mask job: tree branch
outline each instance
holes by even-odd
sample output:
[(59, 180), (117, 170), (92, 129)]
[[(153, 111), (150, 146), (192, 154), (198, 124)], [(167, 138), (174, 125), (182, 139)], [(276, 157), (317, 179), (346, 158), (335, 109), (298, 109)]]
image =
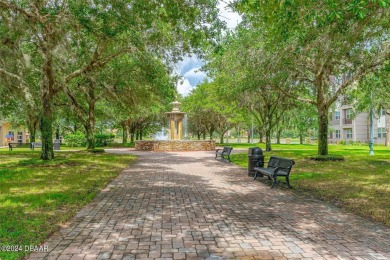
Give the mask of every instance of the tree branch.
[(385, 60), (390, 58), (390, 53), (387, 53), (383, 59), (360, 69), (355, 75), (351, 77), (340, 86), (340, 87), (335, 93), (326, 103), (328, 107), (335, 102), (340, 95), (345, 91), (348, 86), (362, 77), (367, 73), (382, 65)]
[(317, 105), (318, 104), (314, 101), (310, 99), (307, 99), (299, 97), (294, 95), (289, 92), (288, 92), (281, 88), (277, 85), (272, 85), (272, 87), (277, 89), (277, 90), (281, 92), (288, 97), (291, 98), (298, 100), (302, 102), (308, 103), (313, 105)]
[(33, 99), (33, 97), (26, 83), (23, 78), (16, 74), (9, 72), (4, 69), (0, 67), (0, 74), (3, 74), (9, 77), (16, 79), (19, 83), (16, 87), (22, 91), (23, 92), (23, 96), (25, 101), (28, 105), (27, 106), (31, 109), (33, 109), (35, 107), (35, 103)]
[(122, 54), (132, 51), (136, 50), (135, 49), (131, 47), (123, 49), (122, 49), (104, 58), (100, 59), (99, 58), (100, 54), (97, 48), (95, 51), (93, 57), (88, 65), (87, 65), (83, 68), (74, 71), (66, 76), (64, 80), (65, 84), (69, 83), (71, 80), (80, 75), (83, 74), (90, 72), (96, 68), (100, 68), (105, 66), (108, 62)]
[(19, 12), (24, 15), (27, 19), (37, 22), (43, 22), (40, 16), (39, 15), (35, 15), (29, 12), (28, 12), (24, 9), (19, 7), (15, 4), (10, 3), (5, 1), (0, 1), (0, 8), (4, 9), (8, 9), (17, 12)]

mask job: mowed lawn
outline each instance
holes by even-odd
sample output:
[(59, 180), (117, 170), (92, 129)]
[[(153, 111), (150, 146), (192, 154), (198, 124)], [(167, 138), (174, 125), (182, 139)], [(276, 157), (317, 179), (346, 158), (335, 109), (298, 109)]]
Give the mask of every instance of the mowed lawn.
[(0, 149), (0, 255), (0, 259), (20, 259), (29, 252), (5, 252), (3, 246), (22, 246), (29, 245), (38, 246), (47, 237), (73, 216), (116, 176), (134, 160), (134, 156), (124, 155), (116, 155), (104, 153), (92, 153), (84, 151), (62, 151), (56, 153), (56, 159), (52, 161), (45, 161), (39, 160), (39, 151), (32, 152), (27, 149), (16, 149), (11, 152), (6, 149)]
[[(317, 145), (272, 145), (273, 151), (264, 153), (266, 162), (272, 154), (273, 155), (294, 159), (296, 163), (293, 168), (290, 179), (291, 184), (295, 192), (318, 198), (332, 203), (358, 215), (378, 221), (390, 226), (390, 148), (382, 146), (375, 146), (375, 156), (368, 156), (369, 151), (368, 146), (329, 145), (329, 154), (342, 155), (345, 157), (345, 161), (333, 161), (323, 162), (310, 160), (309, 157), (317, 153)], [(246, 153), (232, 155), (232, 161), (237, 164), (243, 167), (247, 167), (248, 153)], [(227, 144), (237, 148), (247, 148), (257, 146), (265, 150), (265, 144)], [(257, 178), (269, 185), (270, 185), (266, 178)]]

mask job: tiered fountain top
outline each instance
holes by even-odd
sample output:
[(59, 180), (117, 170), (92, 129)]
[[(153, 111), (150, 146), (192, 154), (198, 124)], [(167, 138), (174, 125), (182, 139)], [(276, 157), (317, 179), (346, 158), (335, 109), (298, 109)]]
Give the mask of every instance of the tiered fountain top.
[(183, 112), (181, 112), (180, 109), (181, 103), (177, 101), (175, 101), (171, 103), (173, 106), (172, 111), (170, 112), (166, 112), (166, 114), (170, 114), (171, 115), (175, 114), (179, 114), (183, 115), (187, 113)]

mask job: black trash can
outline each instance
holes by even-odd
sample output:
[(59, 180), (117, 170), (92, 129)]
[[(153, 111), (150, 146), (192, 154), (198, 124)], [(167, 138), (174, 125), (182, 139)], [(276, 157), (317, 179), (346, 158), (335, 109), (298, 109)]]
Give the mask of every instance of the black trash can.
[(258, 147), (253, 147), (248, 149), (248, 176), (252, 176), (252, 178), (255, 174), (254, 167), (263, 167), (264, 165), (264, 157), (262, 149)]

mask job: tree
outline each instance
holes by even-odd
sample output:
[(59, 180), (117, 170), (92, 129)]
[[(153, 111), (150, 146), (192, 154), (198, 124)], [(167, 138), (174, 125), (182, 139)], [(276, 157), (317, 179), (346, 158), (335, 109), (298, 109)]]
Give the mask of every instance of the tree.
[(205, 140), (207, 133), (211, 140), (215, 131), (219, 132), (220, 136), (220, 143), (224, 143), (224, 136), (229, 129), (233, 127), (236, 123), (234, 119), (236, 115), (234, 108), (229, 102), (219, 96), (218, 92), (219, 86), (214, 82), (210, 83), (206, 81), (193, 90), (189, 96), (184, 99), (183, 106), (184, 111), (188, 112), (189, 128), (197, 135), (199, 140), (202, 134)]
[(229, 105), (238, 108), (245, 108), (248, 112), (256, 121), (258, 128), (263, 129), (266, 137), (266, 150), (271, 152), (271, 140), (272, 134), (285, 112), (292, 103), (283, 93), (274, 90), (274, 86), (282, 87), (289, 83), (288, 77), (281, 75), (275, 76), (278, 70), (270, 70), (272, 63), (273, 55), (265, 52), (260, 36), (258, 32), (253, 32), (251, 28), (243, 25), (237, 28), (236, 34), (228, 35), (225, 40), (214, 53), (209, 56), (210, 61), (207, 66), (209, 70), (210, 76), (214, 78), (217, 85), (221, 86), (220, 91), (220, 99), (224, 99)]
[(274, 55), (272, 72), (279, 70), (278, 74), (291, 75), (292, 84), (285, 87), (275, 85), (277, 90), (294, 99), (312, 104), (317, 108), (318, 126), (318, 155), (328, 155), (328, 117), (329, 109), (336, 99), (341, 95), (363, 76), (383, 64), (389, 57), (388, 30), (389, 10), (387, 1), (354, 1), (347, 3), (341, 0), (323, 1), (264, 1), (256, 0), (252, 1), (238, 0), (233, 5), (244, 17), (245, 21), (262, 34), (265, 50)]
[(309, 104), (305, 103), (298, 103), (293, 109), (289, 111), (287, 115), (289, 118), (288, 122), (291, 128), (295, 128), (297, 131), (299, 136), (300, 142), (300, 144), (303, 144), (303, 136), (310, 130), (315, 128), (318, 124), (315, 107)]
[[(113, 59), (126, 53), (131, 54), (149, 49), (155, 53), (170, 58), (175, 58), (183, 51), (190, 51), (201, 46), (208, 38), (214, 34), (221, 25), (217, 17), (216, 0), (206, 0), (193, 3), (189, 1), (174, 2), (167, 0), (158, 3), (150, 1), (134, 1), (130, 4), (126, 1), (116, 1), (112, 3), (103, 0), (93, 1), (35, 1), (31, 3), (20, 0), (15, 1), (1, 0), (0, 5), (1, 25), (11, 37), (5, 39), (11, 49), (16, 41), (18, 45), (33, 44), (40, 69), (34, 73), (38, 74), (40, 89), (40, 125), (42, 137), (42, 150), (41, 159), (48, 160), (54, 158), (52, 135), (54, 100), (58, 93), (63, 92), (65, 87), (78, 77), (89, 74), (95, 70), (103, 68)], [(5, 67), (0, 67), (0, 72), (18, 81), (21, 85), (26, 80), (15, 72)], [(88, 41), (83, 41), (78, 45), (77, 37), (83, 38), (88, 37)], [(77, 56), (72, 54), (79, 53), (84, 51), (84, 55)], [(77, 63), (72, 56), (83, 60)]]
[(385, 112), (386, 127), (386, 134), (385, 145), (390, 147), (390, 94), (389, 90), (390, 80), (390, 63), (388, 60), (382, 67), (375, 71), (364, 76), (359, 82), (358, 86), (348, 92), (348, 94), (354, 102), (355, 113), (361, 113), (359, 112), (369, 111), (370, 104), (372, 104), (376, 111), (379, 117), (382, 110)]

